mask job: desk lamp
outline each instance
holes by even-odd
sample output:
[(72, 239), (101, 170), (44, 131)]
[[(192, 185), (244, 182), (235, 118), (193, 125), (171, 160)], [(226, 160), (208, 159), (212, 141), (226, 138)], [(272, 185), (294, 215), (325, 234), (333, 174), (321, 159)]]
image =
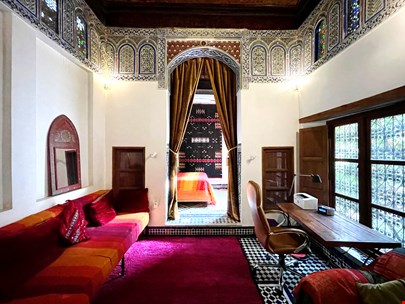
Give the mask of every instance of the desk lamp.
[(322, 180), (319, 174), (294, 174), (294, 175), (291, 186), (289, 192), (289, 197), (291, 196), (292, 190), (295, 184), (295, 179), (297, 176), (300, 177), (311, 177), (313, 183), (322, 183)]

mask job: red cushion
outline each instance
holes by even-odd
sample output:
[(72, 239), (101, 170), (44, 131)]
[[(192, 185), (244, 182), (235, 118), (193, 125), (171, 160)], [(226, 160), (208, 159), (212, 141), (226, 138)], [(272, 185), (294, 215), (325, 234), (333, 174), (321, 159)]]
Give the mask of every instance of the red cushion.
[(386, 253), (380, 256), (369, 265), (362, 268), (362, 269), (372, 271), (384, 277), (388, 280), (395, 280), (400, 279), (405, 277), (405, 248), (397, 248)]
[(149, 188), (137, 190), (120, 190), (118, 195), (116, 204), (117, 206), (117, 210), (121, 212), (129, 212), (133, 213), (138, 212), (149, 212), (148, 189)]
[(86, 232), (86, 227), (88, 222), (86, 221), (82, 207), (73, 201), (68, 200), (65, 207), (64, 211), (61, 217), (61, 223), (59, 231), (64, 239), (70, 244), (74, 244), (88, 239)]
[(59, 236), (59, 231), (60, 222), (58, 216), (47, 220), (38, 224), (18, 231), (3, 235), (0, 239), (0, 302), (6, 295), (10, 295), (13, 289), (17, 289), (24, 282), (33, 276), (43, 268), (51, 263), (58, 258), (65, 248), (58, 246)]
[(112, 191), (110, 191), (104, 195), (100, 197), (92, 203), (88, 205), (87, 209), (91, 224), (94, 226), (100, 226), (105, 224), (109, 222), (116, 217), (116, 213), (112, 206)]

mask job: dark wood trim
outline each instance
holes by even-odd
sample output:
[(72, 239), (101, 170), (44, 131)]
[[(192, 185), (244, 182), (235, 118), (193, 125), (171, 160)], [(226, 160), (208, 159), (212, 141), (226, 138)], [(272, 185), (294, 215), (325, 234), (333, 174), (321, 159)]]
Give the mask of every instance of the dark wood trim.
[(405, 86), (402, 86), (395, 89), (388, 91), (369, 97), (347, 104), (328, 110), (312, 115), (304, 117), (299, 119), (299, 123), (306, 123), (327, 120), (357, 113), (391, 105), (398, 102), (405, 101)]
[[(145, 147), (113, 146), (112, 149), (112, 187), (115, 199), (117, 197), (120, 190), (125, 189), (132, 189), (136, 190), (145, 188)], [(120, 162), (121, 156), (123, 152), (138, 154), (141, 156), (140, 162), (136, 163), (134, 168), (121, 168)], [(124, 173), (132, 175), (136, 175), (140, 174), (141, 176), (140, 180), (135, 180), (135, 184), (122, 186), (121, 183), (120, 173)]]

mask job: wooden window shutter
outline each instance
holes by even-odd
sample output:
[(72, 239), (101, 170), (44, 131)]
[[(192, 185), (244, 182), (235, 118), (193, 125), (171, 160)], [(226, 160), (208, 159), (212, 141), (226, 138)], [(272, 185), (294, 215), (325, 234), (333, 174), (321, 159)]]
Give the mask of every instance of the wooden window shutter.
[(328, 173), (329, 163), (328, 159), (329, 155), (328, 150), (328, 129), (326, 125), (324, 126), (314, 127), (310, 128), (300, 129), (299, 134), (299, 170), (296, 174), (319, 174), (322, 180), (322, 183), (313, 183), (310, 177), (297, 176), (300, 187), (298, 192), (304, 192), (309, 194), (318, 198), (319, 204), (324, 204), (328, 205), (329, 201), (329, 177)]

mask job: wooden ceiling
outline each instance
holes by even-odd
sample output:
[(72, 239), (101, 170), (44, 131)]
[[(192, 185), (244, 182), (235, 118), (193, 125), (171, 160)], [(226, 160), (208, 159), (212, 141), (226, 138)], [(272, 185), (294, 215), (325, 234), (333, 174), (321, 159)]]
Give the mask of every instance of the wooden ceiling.
[(229, 29), (276, 30), (297, 29), (321, 0), (196, 0), (85, 0), (98, 17), (106, 26), (115, 27), (154, 28), (176, 27), (183, 28), (206, 28)]

